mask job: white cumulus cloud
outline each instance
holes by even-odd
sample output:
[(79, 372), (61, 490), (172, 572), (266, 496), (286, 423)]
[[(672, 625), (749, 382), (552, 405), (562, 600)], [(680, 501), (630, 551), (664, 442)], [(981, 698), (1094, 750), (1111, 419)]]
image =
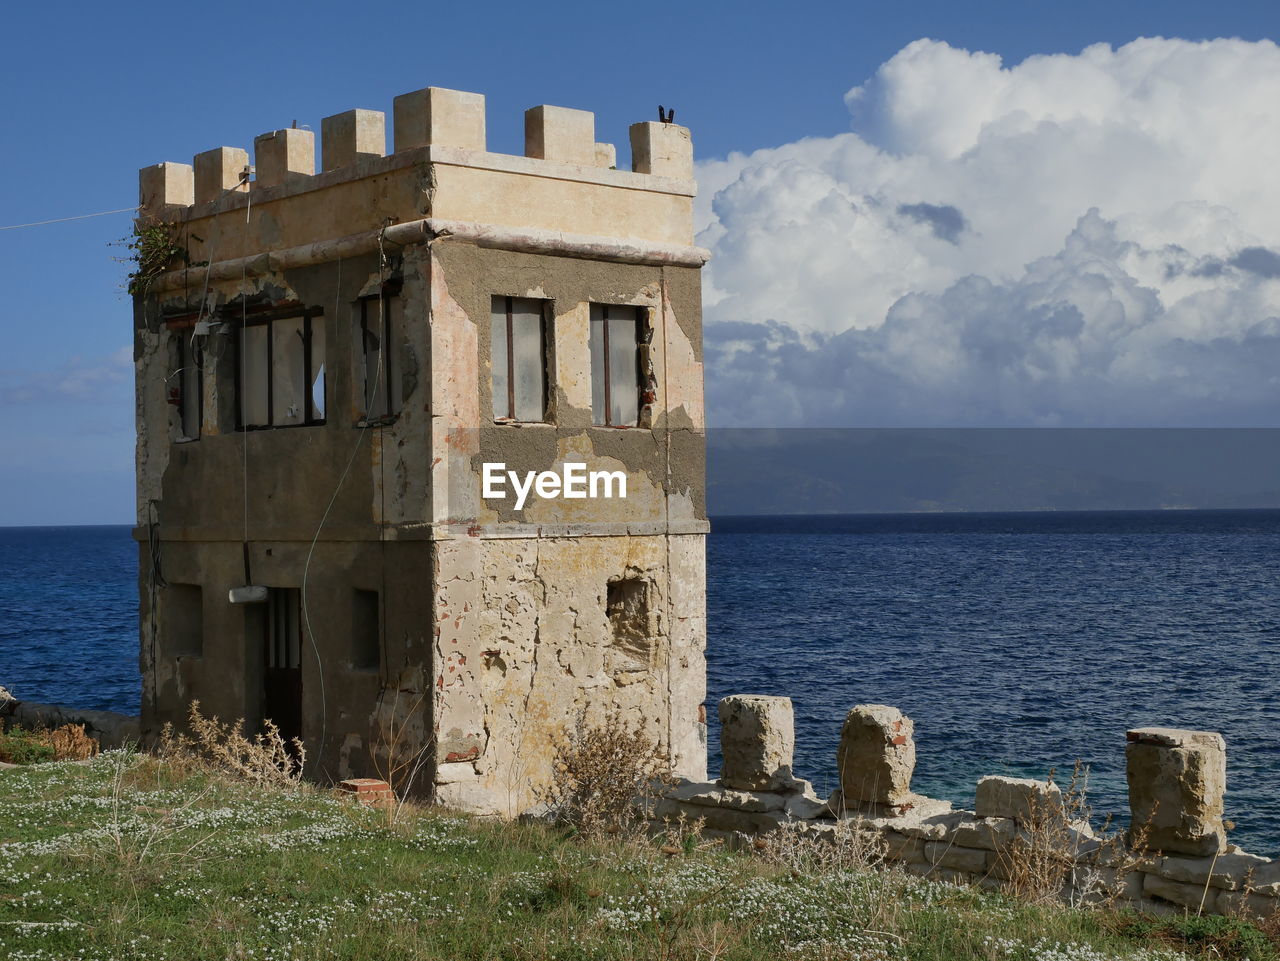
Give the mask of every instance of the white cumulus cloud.
[(905, 48), (847, 96), (853, 131), (699, 164), (698, 236), (715, 254), (707, 272), (708, 403), (713, 425), (1276, 425), (1280, 415), (1280, 132), (1271, 106), (1280, 102), (1280, 49), (1270, 42), (1142, 39), (1116, 49), (1097, 44), (1076, 55), (1037, 56), (1007, 69), (997, 56), (921, 39)]

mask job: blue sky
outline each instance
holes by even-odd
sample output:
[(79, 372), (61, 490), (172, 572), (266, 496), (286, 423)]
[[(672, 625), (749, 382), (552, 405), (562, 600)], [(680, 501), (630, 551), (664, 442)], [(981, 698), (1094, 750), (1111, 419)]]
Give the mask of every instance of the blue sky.
[[(777, 361), (778, 378), (813, 381), (812, 357), (838, 347), (854, 352), (847, 366), (870, 384), (885, 370), (862, 371), (880, 330), (914, 329), (933, 313), (963, 315), (961, 277), (980, 274), (1009, 309), (1010, 325), (1068, 323), (1026, 292), (1026, 282), (991, 249), (948, 242), (931, 283), (899, 284), (865, 309), (874, 321), (840, 316), (807, 324), (779, 309), (764, 317), (738, 305), (769, 300), (749, 287), (739, 239), (779, 192), (799, 190), (800, 174), (833, 177), (855, 206), (870, 202), (847, 184), (851, 148), (926, 155), (937, 146), (912, 144), (931, 117), (901, 118), (915, 79), (945, 76), (952, 50), (998, 54), (1004, 69), (986, 76), (1043, 92), (1045, 80), (1007, 73), (1026, 58), (1151, 37), (1264, 39), (1276, 35), (1277, 7), (1272, 3), (1112, 3), (559, 4), (403, 5), (310, 4), (283, 10), (259, 4), (18, 5), (6, 11), (7, 50), (0, 69), (6, 117), (0, 128), (0, 227), (125, 207), (135, 202), (137, 168), (224, 144), (249, 147), (255, 134), (359, 106), (388, 110), (394, 95), (431, 84), (478, 91), (488, 98), (490, 149), (520, 153), (523, 109), (541, 102), (593, 109), (599, 139), (625, 143), (627, 126), (667, 103), (692, 130), (705, 181), (702, 225), (718, 256), (707, 320), (720, 331), (708, 373), (712, 411), (749, 372), (732, 345), (740, 340)], [(132, 402), (129, 309), (112, 241), (128, 234), (129, 216), (121, 215), (0, 232), (0, 266), (8, 293), (0, 310), (0, 524), (129, 522), (132, 512)], [(1035, 255), (1050, 258), (1117, 244), (1168, 251), (1170, 238), (1133, 225), (1167, 221), (1107, 195), (1090, 222), (1085, 189)], [(899, 227), (908, 220), (978, 226), (980, 197), (939, 167), (939, 182), (953, 183), (946, 197), (904, 192), (891, 197)], [(1264, 264), (1273, 244), (1246, 223), (1215, 247), (1187, 243), (1186, 274), (1207, 277), (1208, 265)], [(1226, 422), (1265, 421), (1265, 404), (1234, 396), (1212, 410)], [(1074, 422), (1095, 423), (1101, 415), (1056, 396), (1026, 402)], [(791, 423), (820, 423), (826, 401), (787, 393)], [(885, 423), (931, 420), (929, 407), (875, 410)], [(844, 424), (861, 396), (843, 388), (834, 421)], [(757, 413), (724, 403), (723, 423), (750, 423)], [(1137, 56), (1105, 65), (1117, 75), (1136, 68)], [(929, 247), (917, 246), (924, 276), (935, 267)], [(924, 37), (939, 42), (904, 58), (901, 51)], [(1008, 414), (987, 404), (973, 417), (999, 420)], [(846, 93), (870, 82), (860, 101), (846, 103)], [(946, 410), (953, 400), (941, 394), (929, 401)], [(1258, 72), (1272, 69), (1264, 49)]]

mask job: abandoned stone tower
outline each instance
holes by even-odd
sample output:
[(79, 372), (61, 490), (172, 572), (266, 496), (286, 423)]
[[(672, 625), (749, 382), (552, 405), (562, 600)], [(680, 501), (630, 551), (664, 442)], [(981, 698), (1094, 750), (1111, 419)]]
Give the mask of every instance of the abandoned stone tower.
[(687, 129), (668, 123), (631, 126), (631, 170), (615, 169), (615, 147), (596, 142), (591, 112), (539, 105), (525, 113), (525, 157), (488, 153), (483, 96), (431, 87), (395, 98), (392, 153), (384, 156), (384, 115), (356, 109), (322, 121), (320, 173), (311, 130), (281, 129), (255, 139), (253, 165), (246, 150), (226, 147), (142, 169), (140, 235), (164, 241), (143, 250), (135, 290), (143, 735), (182, 721), (196, 698), (205, 713), (256, 724), (268, 716), (307, 745), (309, 774), (320, 779), (377, 775), (394, 759), (423, 759), (416, 789), (457, 808), (511, 816), (528, 806), (563, 732), (615, 708), (658, 738), (678, 774), (705, 778), (704, 449), (699, 271), (707, 254), (692, 245), (692, 147)]

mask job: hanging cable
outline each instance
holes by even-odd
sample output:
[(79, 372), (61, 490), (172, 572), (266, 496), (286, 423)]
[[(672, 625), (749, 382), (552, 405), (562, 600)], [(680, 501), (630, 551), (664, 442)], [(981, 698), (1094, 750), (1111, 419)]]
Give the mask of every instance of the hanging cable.
[[(310, 567), (319, 537), (350, 471), (372, 419), (366, 408), (355, 443), (314, 533), (304, 565), (301, 595), (304, 626), (317, 661), (320, 683), (322, 710), (321, 736), (317, 756), (322, 756), (327, 736), (327, 712), (325, 698), (323, 661), (311, 626), (307, 596)], [(375, 368), (372, 389), (366, 384), (364, 401), (368, 407), (370, 397), (376, 397), (381, 379), (384, 355), (388, 347), (385, 329), (383, 286), (385, 282), (387, 260), (383, 247), (383, 238), (386, 228), (385, 223), (379, 234), (379, 283), (378, 292), (379, 314), (379, 329), (384, 335), (378, 354), (378, 361)], [(341, 257), (338, 261), (338, 288), (335, 298), (335, 321), (341, 309)]]
[(99, 212), (22, 224), (0, 226), (0, 231), (5, 231), (75, 221), (128, 212), (135, 212), (141, 208), (137, 206), (133, 207)]

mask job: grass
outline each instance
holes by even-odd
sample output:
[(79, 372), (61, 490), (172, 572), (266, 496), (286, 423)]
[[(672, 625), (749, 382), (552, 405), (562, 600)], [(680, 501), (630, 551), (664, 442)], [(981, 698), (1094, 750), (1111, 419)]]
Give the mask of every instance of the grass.
[(7, 732), (0, 732), (0, 761), (16, 764), (32, 764), (55, 760), (56, 752), (54, 746), (36, 732), (15, 726)]
[(32, 764), (55, 760), (83, 760), (96, 755), (99, 749), (98, 742), (87, 735), (83, 724), (66, 724), (54, 729), (29, 730), (15, 725), (7, 731), (0, 730), (0, 761), (17, 764)]
[(987, 892), (819, 859), (782, 861), (730, 852), (705, 842), (652, 845), (584, 841), (561, 829), (473, 820), (407, 807), (396, 821), (311, 787), (255, 787), (184, 764), (110, 751), (85, 763), (58, 762), (0, 771), (0, 956), (13, 961), (124, 959), (574, 959), (775, 959), (1062, 961), (1275, 958), (1270, 943), (1258, 936), (1183, 938), (1168, 924), (1122, 923), (1119, 916), (1032, 905)]

